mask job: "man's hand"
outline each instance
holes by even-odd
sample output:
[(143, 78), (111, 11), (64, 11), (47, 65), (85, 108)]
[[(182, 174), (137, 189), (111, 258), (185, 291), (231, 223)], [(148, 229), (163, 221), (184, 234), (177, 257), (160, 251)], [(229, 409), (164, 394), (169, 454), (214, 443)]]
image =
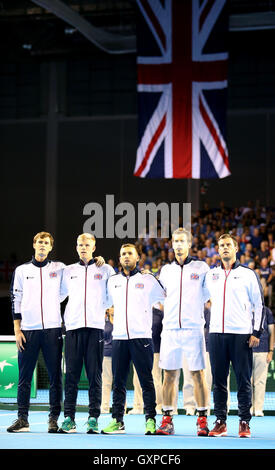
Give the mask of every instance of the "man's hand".
[(141, 274), (152, 274), (150, 270), (148, 269), (141, 268), (143, 269), (140, 270)]
[(249, 342), (248, 343), (250, 348), (257, 347), (259, 346), (260, 340), (260, 339), (252, 335), (251, 335), (249, 339)]
[(269, 351), (267, 355), (267, 358), (266, 361), (268, 365), (272, 360), (273, 356), (273, 351)]
[(22, 331), (20, 330), (16, 330), (15, 333), (16, 344), (18, 351), (22, 352), (24, 349), (23, 343), (26, 343), (26, 339)]
[(99, 267), (100, 267), (105, 264), (105, 261), (103, 257), (99, 256), (94, 258), (96, 263), (96, 266)]

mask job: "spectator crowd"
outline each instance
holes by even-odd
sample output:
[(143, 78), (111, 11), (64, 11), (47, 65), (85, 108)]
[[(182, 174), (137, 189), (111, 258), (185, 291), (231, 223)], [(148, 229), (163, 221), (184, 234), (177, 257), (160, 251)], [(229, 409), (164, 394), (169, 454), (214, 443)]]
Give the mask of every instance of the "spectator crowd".
[[(217, 240), (222, 233), (229, 232), (237, 237), (239, 247), (237, 257), (241, 263), (256, 271), (259, 276), (264, 292), (265, 304), (270, 307), (275, 307), (274, 297), (275, 291), (275, 208), (268, 208), (258, 205), (254, 206), (250, 201), (246, 206), (234, 209), (226, 207), (222, 201), (217, 208), (209, 208), (207, 203), (203, 208), (191, 217), (191, 229), (193, 237), (190, 255), (198, 259), (203, 260), (212, 268), (220, 262), (219, 258)], [(135, 244), (140, 255), (139, 267), (150, 270), (153, 274), (158, 275), (163, 265), (172, 262), (174, 258), (171, 239), (158, 237), (154, 238), (148, 237), (137, 239)], [(114, 259), (109, 259), (108, 263), (112, 265), (117, 272), (122, 268), (116, 263)]]

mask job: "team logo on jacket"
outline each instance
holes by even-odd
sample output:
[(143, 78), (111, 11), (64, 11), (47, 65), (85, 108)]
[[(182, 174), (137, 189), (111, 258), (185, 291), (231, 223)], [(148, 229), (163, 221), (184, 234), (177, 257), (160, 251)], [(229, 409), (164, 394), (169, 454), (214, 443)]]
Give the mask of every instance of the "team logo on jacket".
[(95, 274), (94, 277), (94, 279), (98, 280), (102, 279), (102, 275), (100, 274)]
[(142, 283), (137, 283), (136, 285), (135, 283), (135, 288), (139, 289), (143, 289), (144, 288), (144, 284)]
[(215, 281), (219, 279), (219, 274), (217, 273), (213, 273), (212, 276), (212, 280)]
[(50, 272), (49, 275), (50, 278), (56, 278), (57, 277), (57, 273), (55, 272)]
[(197, 273), (193, 273), (190, 275), (190, 279), (193, 280), (199, 280), (199, 275)]

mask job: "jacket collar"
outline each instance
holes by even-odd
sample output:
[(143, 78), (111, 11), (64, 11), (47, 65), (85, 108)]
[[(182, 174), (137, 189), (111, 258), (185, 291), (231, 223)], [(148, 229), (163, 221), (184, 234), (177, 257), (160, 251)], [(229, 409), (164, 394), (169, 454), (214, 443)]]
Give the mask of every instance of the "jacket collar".
[[(140, 272), (136, 266), (131, 272), (130, 270), (129, 276), (132, 276)], [(121, 273), (124, 277), (128, 277), (127, 276), (124, 272), (125, 271), (121, 271)]]
[[(95, 263), (95, 260), (92, 258), (87, 264), (87, 265), (91, 265)], [(83, 266), (85, 266), (85, 263), (81, 260), (79, 260), (79, 264)]]
[[(231, 269), (235, 269), (240, 266), (240, 262), (237, 258), (236, 261), (232, 264)], [(220, 265), (223, 270), (224, 268), (224, 266), (222, 262), (221, 263)]]
[[(184, 261), (183, 265), (190, 263), (193, 259), (192, 257), (188, 255), (186, 259)], [(179, 262), (178, 262), (176, 258), (175, 258), (174, 262), (176, 262), (174, 263), (181, 266)]]
[(35, 265), (37, 267), (43, 267), (47, 265), (50, 261), (47, 257), (44, 261), (40, 262), (36, 260), (34, 256), (32, 256), (32, 261), (31, 261), (33, 265)]

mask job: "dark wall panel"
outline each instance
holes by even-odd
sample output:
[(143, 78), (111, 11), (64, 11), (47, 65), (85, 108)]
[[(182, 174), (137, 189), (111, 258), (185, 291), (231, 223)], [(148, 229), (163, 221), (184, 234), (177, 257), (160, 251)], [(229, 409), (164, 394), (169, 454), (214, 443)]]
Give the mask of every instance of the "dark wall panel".
[(228, 121), (228, 142), (231, 172), (231, 176), (220, 180), (208, 180), (209, 189), (206, 194), (200, 200), (209, 202), (210, 206), (217, 206), (222, 199), (229, 207), (235, 207), (246, 204), (250, 200), (254, 201), (259, 200), (264, 206), (269, 199), (271, 204), (275, 204), (274, 192), (269, 192), (266, 182), (270, 175), (268, 171), (267, 148), (266, 119), (266, 115), (262, 114), (249, 115), (245, 114), (238, 115), (234, 114), (229, 116)]
[(9, 124), (0, 126), (1, 183), (1, 218), (3, 226), (1, 232), (0, 259), (6, 259), (14, 252), (19, 260), (24, 260), (32, 255), (32, 241), (33, 235), (44, 228), (44, 202), (45, 180), (45, 143), (46, 133), (44, 124), (39, 123), (35, 124)]
[(75, 241), (78, 234), (82, 233), (84, 223), (88, 216), (83, 216), (83, 207), (90, 202), (97, 202), (104, 206), (106, 194), (113, 194), (118, 198), (120, 191), (120, 122), (113, 120), (66, 123), (60, 124), (59, 131), (58, 201), (58, 212), (57, 239), (59, 256), (69, 262), (76, 256), (75, 249)]

